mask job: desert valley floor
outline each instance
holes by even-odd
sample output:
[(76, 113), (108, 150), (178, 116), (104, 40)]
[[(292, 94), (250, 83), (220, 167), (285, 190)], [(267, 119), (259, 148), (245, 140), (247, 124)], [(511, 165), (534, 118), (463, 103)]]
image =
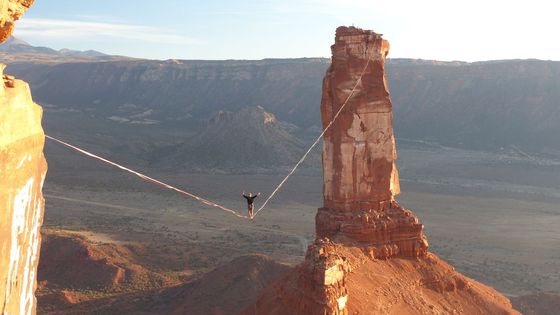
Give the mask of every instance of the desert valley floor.
[[(314, 238), (314, 217), (317, 207), (321, 205), (321, 176), (309, 168), (293, 178), (267, 209), (252, 222), (240, 219), (219, 210), (201, 206), (193, 201), (76, 155), (48, 143), (47, 151), (53, 159), (45, 188), (46, 207), (44, 227), (48, 230), (64, 230), (78, 232), (98, 244), (114, 243), (143, 246), (139, 263), (149, 268), (187, 280), (237, 256), (253, 253), (263, 253), (283, 262), (295, 264), (303, 260), (307, 243)], [(560, 291), (560, 259), (558, 231), (560, 227), (559, 189), (560, 167), (558, 161), (470, 151), (439, 147), (405, 145), (399, 150), (403, 192), (397, 199), (406, 207), (414, 210), (425, 225), (431, 250), (468, 276), (494, 287), (509, 297), (547, 291)], [(242, 190), (261, 191), (266, 196), (280, 179), (280, 175), (246, 174), (202, 174), (151, 172), (144, 168), (147, 173), (241, 211), (245, 209), (240, 194)], [(64, 156), (89, 165), (83, 172), (67, 171), (55, 159)], [(487, 178), (485, 170), (492, 168), (499, 177)], [(528, 176), (529, 171), (539, 177), (538, 181)]]

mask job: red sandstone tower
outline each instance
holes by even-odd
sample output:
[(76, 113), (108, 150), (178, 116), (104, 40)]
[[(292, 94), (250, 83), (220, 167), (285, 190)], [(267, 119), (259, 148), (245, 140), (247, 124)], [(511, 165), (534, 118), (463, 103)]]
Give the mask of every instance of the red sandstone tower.
[[(399, 193), (398, 171), (395, 164), (396, 154), (392, 122), (392, 107), (385, 78), (384, 63), (389, 47), (388, 42), (372, 31), (341, 27), (336, 30), (335, 43), (332, 47), (332, 64), (324, 77), (321, 110), (324, 129), (333, 118), (335, 114), (348, 99), (345, 107), (331, 128), (325, 133), (323, 154), (324, 190), (324, 207), (350, 211), (362, 209), (379, 209), (379, 202), (390, 201)], [(352, 96), (348, 98), (356, 83), (356, 88)]]
[(411, 212), (399, 206), (393, 197), (400, 192), (398, 173), (395, 162), (396, 152), (393, 125), (392, 106), (385, 77), (384, 64), (389, 48), (389, 43), (373, 31), (359, 29), (354, 27), (339, 27), (336, 31), (335, 43), (332, 47), (332, 63), (324, 78), (321, 109), (323, 129), (329, 124), (342, 106), (347, 103), (336, 120), (324, 136), (323, 165), (324, 182), (323, 187), (324, 203), (317, 213), (316, 222), (317, 238), (325, 237), (339, 239), (350, 238), (371, 247), (377, 257), (387, 257), (400, 254), (415, 256), (424, 254), (427, 250), (427, 242), (422, 232), (423, 226)]

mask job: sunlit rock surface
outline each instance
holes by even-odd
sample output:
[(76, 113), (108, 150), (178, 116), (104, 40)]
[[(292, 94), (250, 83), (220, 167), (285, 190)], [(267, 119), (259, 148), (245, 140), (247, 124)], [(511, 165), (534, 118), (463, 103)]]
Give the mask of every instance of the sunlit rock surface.
[(0, 42), (4, 41), (12, 34), (15, 24), (15, 23), (34, 2), (36, 0), (0, 0)]
[[(43, 219), (44, 201), (41, 191), (47, 168), (43, 152), (45, 137), (41, 126), (42, 108), (33, 102), (28, 84), (3, 73), (4, 65), (0, 65), (0, 74), (3, 78), (0, 82), (0, 315), (19, 314), (35, 314), (36, 302), (34, 294), (36, 287), (36, 274), (39, 258), (40, 242), (40, 228)], [(34, 1), (0, 1), (0, 41), (4, 40), (12, 33), (14, 20), (15, 22)]]
[(40, 227), (42, 223), (44, 203), (41, 191), (47, 167), (43, 154), (44, 134), (41, 125), (42, 108), (33, 103), (27, 83), (4, 75), (0, 90), (0, 250), (0, 314), (34, 314), (35, 302), (34, 294), (40, 242)]
[[(519, 314), (512, 309), (510, 301), (493, 289), (459, 274), (454, 268), (428, 252), (428, 243), (423, 231), (423, 226), (412, 212), (399, 205), (393, 198), (399, 191), (398, 173), (395, 164), (396, 155), (392, 119), (392, 108), (385, 78), (384, 63), (389, 44), (374, 32), (351, 27), (339, 27), (336, 32), (335, 43), (332, 47), (333, 59), (324, 79), (321, 109), (324, 128), (328, 126), (347, 99), (348, 103), (325, 136), (323, 154), (324, 186), (324, 206), (318, 210), (316, 218), (316, 240), (308, 249), (305, 261), (277, 282), (269, 286), (255, 304), (248, 306), (241, 315), (281, 315), (418, 314)], [(354, 95), (349, 97), (358, 81)]]
[(325, 134), (323, 151), (324, 193), (324, 206), (318, 210), (316, 221), (316, 232), (318, 237), (345, 238), (367, 244), (376, 258), (384, 258), (398, 255), (417, 256), (426, 254), (428, 245), (417, 217), (394, 201), (394, 196), (400, 192), (398, 173), (395, 162), (396, 156), (392, 108), (385, 76), (384, 65), (390, 44), (375, 32), (353, 28), (339, 27), (336, 32), (335, 44), (331, 47), (332, 53), (332, 63), (324, 78), (321, 108), (323, 128), (328, 126), (342, 106), (346, 104), (335, 122)]
[[(392, 107), (385, 78), (384, 65), (389, 46), (388, 42), (372, 31), (359, 31), (353, 28), (338, 28), (336, 34), (335, 43), (332, 47), (332, 63), (325, 76), (323, 83), (323, 93), (321, 109), (323, 128), (327, 127), (341, 107), (346, 103), (345, 107), (331, 128), (325, 133), (323, 155), (324, 187), (324, 207), (351, 210), (363, 208), (378, 208), (380, 201), (391, 200), (393, 196), (399, 193), (399, 182), (397, 170), (395, 165), (396, 155), (393, 127)], [(356, 89), (349, 99), (355, 85)]]

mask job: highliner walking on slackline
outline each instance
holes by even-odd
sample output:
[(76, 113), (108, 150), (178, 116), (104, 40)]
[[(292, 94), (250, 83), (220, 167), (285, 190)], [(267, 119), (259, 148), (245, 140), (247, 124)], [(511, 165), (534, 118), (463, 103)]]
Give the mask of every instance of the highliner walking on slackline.
[(247, 196), (244, 191), (242, 194), (242, 196), (247, 200), (248, 206), (248, 217), (252, 219), (253, 218), (254, 204), (254, 199), (260, 195), (260, 192), (254, 195), (251, 193), (250, 192)]

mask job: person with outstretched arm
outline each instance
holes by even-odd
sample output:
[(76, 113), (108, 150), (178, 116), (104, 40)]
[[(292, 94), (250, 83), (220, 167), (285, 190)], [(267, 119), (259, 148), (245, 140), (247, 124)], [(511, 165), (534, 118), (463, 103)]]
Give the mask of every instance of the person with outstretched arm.
[(248, 216), (251, 220), (253, 218), (254, 204), (254, 199), (260, 195), (260, 192), (254, 195), (251, 193), (250, 192), (247, 196), (244, 191), (242, 194), (242, 196), (247, 200), (248, 206)]

